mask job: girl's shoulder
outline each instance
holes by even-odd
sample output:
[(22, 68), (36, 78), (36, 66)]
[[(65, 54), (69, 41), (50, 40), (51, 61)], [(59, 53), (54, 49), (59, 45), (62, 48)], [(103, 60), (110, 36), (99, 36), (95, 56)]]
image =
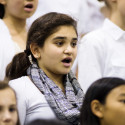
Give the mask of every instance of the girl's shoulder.
[(41, 95), (41, 92), (40, 91), (31, 80), (28, 76), (22, 76), (22, 77), (12, 80), (9, 81), (10, 88), (11, 86), (16, 92), (16, 93), (20, 94), (25, 93), (27, 96), (32, 95), (32, 92), (37, 93), (35, 94)]
[(30, 83), (28, 82), (32, 82), (31, 81), (28, 76), (22, 76), (22, 77), (15, 79), (9, 81), (9, 84), (16, 84), (14, 85), (18, 84), (18, 86), (21, 82), (21, 84), (25, 84), (26, 82)]
[(8, 32), (9, 31), (6, 25), (2, 19), (0, 19), (0, 25), (1, 31), (7, 31)]
[(29, 78), (28, 76), (22, 76), (22, 77), (12, 80), (9, 81), (9, 85), (13, 88), (18, 91), (18, 90), (21, 91), (22, 89), (22, 91), (26, 89), (31, 86), (32, 86), (33, 83), (32, 82)]
[[(0, 37), (3, 41), (7, 41), (5, 42), (4, 43), (5, 43), (9, 41), (10, 41), (11, 37), (11, 35), (7, 26), (1, 18), (0, 21)], [(1, 43), (3, 44), (3, 42)]]
[(14, 89), (18, 97), (22, 97), (22, 99), (24, 94), (25, 96), (28, 100), (32, 100), (34, 97), (35, 96), (44, 100), (44, 96), (43, 93), (42, 95), (40, 91), (30, 79), (28, 76), (22, 76), (22, 77), (12, 80), (9, 81), (9, 83), (10, 87)]

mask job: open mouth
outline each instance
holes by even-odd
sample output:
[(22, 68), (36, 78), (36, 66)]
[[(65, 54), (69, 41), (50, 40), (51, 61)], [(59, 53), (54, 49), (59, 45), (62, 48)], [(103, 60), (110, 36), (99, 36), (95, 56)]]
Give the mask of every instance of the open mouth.
[(61, 61), (64, 63), (71, 63), (72, 61), (72, 59), (70, 58), (66, 58)]
[(24, 6), (26, 7), (24, 8), (32, 9), (33, 7), (33, 5), (32, 4), (28, 4)]

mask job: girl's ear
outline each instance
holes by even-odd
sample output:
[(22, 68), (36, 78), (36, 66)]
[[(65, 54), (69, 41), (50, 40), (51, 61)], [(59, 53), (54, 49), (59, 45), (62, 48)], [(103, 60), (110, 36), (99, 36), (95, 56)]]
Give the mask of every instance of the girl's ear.
[(0, 4), (5, 5), (6, 3), (6, 1), (4, 0), (0, 0)]
[(40, 50), (38, 46), (38, 45), (35, 44), (37, 43), (31, 43), (30, 48), (31, 51), (34, 57), (34, 58), (38, 59), (42, 56), (40, 54)]
[(91, 103), (91, 109), (93, 114), (99, 118), (103, 118), (103, 105), (97, 100), (93, 100)]

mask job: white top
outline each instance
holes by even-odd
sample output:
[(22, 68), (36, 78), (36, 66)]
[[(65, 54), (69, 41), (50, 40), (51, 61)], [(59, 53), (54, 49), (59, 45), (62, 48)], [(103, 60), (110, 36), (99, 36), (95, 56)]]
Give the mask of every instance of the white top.
[(83, 0), (83, 13), (82, 18), (84, 18), (84, 20), (81, 25), (83, 25), (82, 27), (82, 31), (83, 33), (87, 33), (100, 27), (101, 27), (105, 18), (103, 14), (101, 12), (101, 8), (105, 6), (104, 2), (100, 2), (96, 0)]
[(12, 40), (10, 33), (7, 27), (3, 21), (3, 20), (0, 19), (0, 80), (3, 80), (5, 75), (5, 70), (8, 63), (10, 63), (10, 62), (15, 54), (18, 52), (22, 51), (21, 50), (17, 44)]
[(79, 69), (78, 76), (78, 80), (82, 87), (84, 91), (85, 92), (92, 82), (93, 82), (99, 78), (104, 77), (109, 77), (111, 76), (123, 78), (125, 79), (125, 32), (116, 25), (109, 20), (107, 19), (105, 19), (103, 26), (103, 27), (95, 31), (89, 33), (83, 37), (80, 43), (78, 51), (78, 65)]
[(19, 79), (11, 80), (9, 83), (9, 85), (15, 90), (17, 98), (17, 102), (19, 114), (20, 122), (21, 120), (21, 125), (25, 125), (32, 121), (32, 120), (39, 119), (52, 119), (56, 118), (55, 114), (54, 113), (47, 102), (44, 96), (39, 90), (32, 82), (29, 78), (28, 76), (24, 76), (26, 77), (17, 78)]
[(39, 0), (37, 9), (32, 17), (31, 16), (28, 20), (29, 25), (38, 17), (43, 15), (49, 12), (57, 12), (64, 13), (69, 15), (78, 21), (78, 30), (79, 34), (83, 34), (92, 30), (98, 27), (102, 24), (102, 21), (104, 18), (101, 13), (100, 11), (100, 7), (102, 7), (98, 5), (102, 4), (96, 0), (52, 0), (52, 2), (49, 0)]

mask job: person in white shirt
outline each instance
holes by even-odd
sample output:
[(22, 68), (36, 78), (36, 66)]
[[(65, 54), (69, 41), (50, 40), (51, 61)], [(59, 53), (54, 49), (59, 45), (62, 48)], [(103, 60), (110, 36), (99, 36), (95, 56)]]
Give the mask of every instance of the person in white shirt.
[(58, 12), (70, 15), (70, 16), (76, 20), (77, 20), (77, 23), (78, 27), (77, 29), (80, 36), (83, 32), (82, 31), (84, 28), (83, 27), (85, 18), (83, 18), (84, 16), (84, 11), (86, 4), (86, 2), (82, 0), (76, 0), (78, 1), (74, 0), (53, 0), (52, 2), (49, 0), (39, 0), (37, 9), (33, 16), (29, 18), (27, 22), (28, 22), (30, 26), (34, 20), (39, 17), (47, 13), (52, 12)]
[(77, 27), (79, 35), (80, 36), (97, 28), (102, 25), (102, 23), (105, 17), (104, 16), (101, 12), (101, 8), (105, 6), (103, 2), (101, 2), (101, 3), (96, 0), (63, 0), (53, 0), (53, 4), (49, 1), (51, 0), (39, 0), (37, 9), (32, 17), (31, 16), (28, 20), (29, 25), (31, 25), (34, 20), (40, 16), (46, 14), (44, 13), (53, 12), (58, 12), (62, 13), (67, 14), (76, 19), (77, 20), (78, 28)]
[(69, 16), (65, 14), (53, 12), (50, 12), (40, 17), (34, 21), (29, 30), (28, 35), (26, 49), (25, 51), (16, 55), (15, 56), (12, 61), (7, 67), (6, 77), (10, 80), (9, 85), (16, 91), (17, 97), (18, 107), (20, 119), (22, 125), (26, 125), (33, 120), (38, 119), (49, 119), (56, 118), (67, 122), (73, 125), (79, 125), (79, 120), (80, 110), (82, 103), (84, 94), (74, 74), (70, 71), (73, 63), (76, 57), (77, 51), (77, 46), (78, 36), (76, 28), (77, 24), (75, 20)]
[(105, 19), (102, 27), (99, 29), (89, 33), (83, 37), (81, 41), (80, 41), (78, 53), (78, 80), (80, 83), (84, 91), (88, 90), (87, 89), (91, 84), (91, 83), (100, 78), (105, 77), (112, 76), (116, 76), (121, 78), (125, 78), (125, 19), (124, 21), (125, 13), (125, 7), (124, 9), (125, 4), (124, 0), (104, 0), (106, 4), (110, 10), (111, 14), (110, 15), (110, 19)]
[(24, 50), (25, 49), (26, 41), (25, 43), (27, 36), (27, 31), (28, 29), (26, 23), (26, 19), (33, 15), (37, 7), (38, 0), (12, 0), (0, 0), (0, 80), (3, 80), (5, 75), (5, 70), (8, 63), (10, 63), (10, 62), (15, 54)]

